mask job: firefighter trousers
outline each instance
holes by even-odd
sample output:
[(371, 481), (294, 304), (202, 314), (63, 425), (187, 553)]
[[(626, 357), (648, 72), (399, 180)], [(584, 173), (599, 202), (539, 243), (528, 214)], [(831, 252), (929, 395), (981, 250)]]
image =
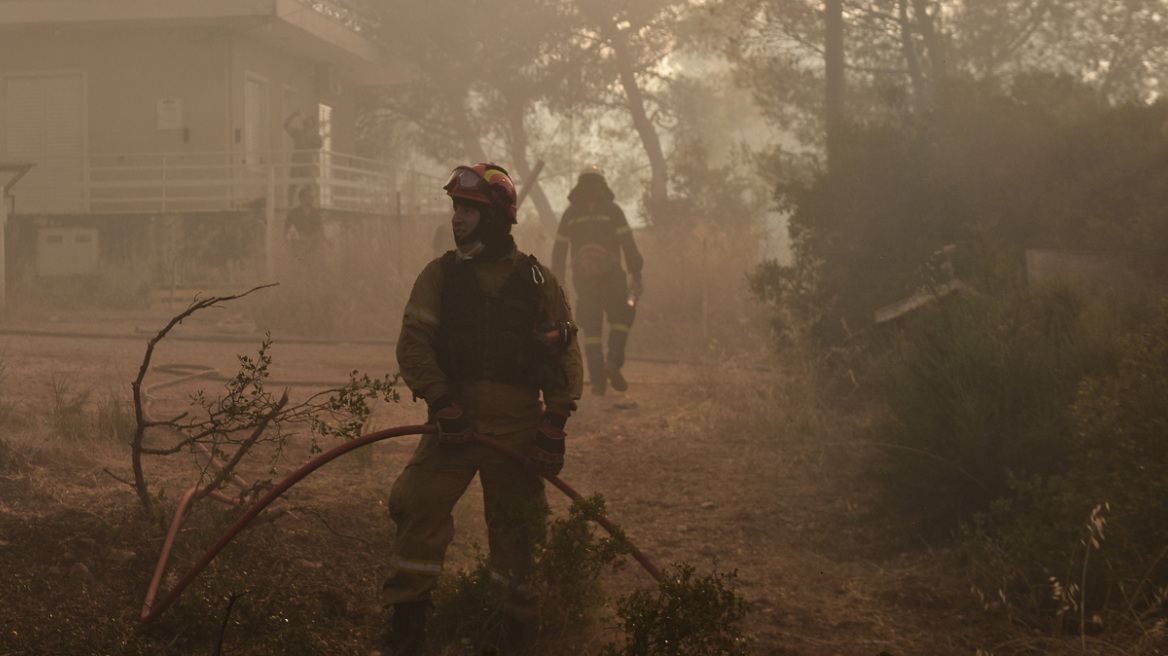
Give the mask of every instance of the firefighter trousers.
[[(593, 279), (581, 279), (576, 282), (577, 302), (575, 316), (583, 335), (583, 343), (590, 381), (595, 386), (605, 380), (606, 366), (618, 370), (624, 365), (626, 344), (635, 315), (635, 307), (628, 305), (628, 288), (624, 272), (619, 270), (612, 274)], [(609, 324), (607, 358), (603, 346), (603, 330), (606, 317)]]
[[(503, 611), (519, 619), (534, 614), (535, 604), (523, 582), (533, 565), (535, 543), (542, 538), (548, 511), (542, 479), (501, 453), (480, 444), (442, 445), (433, 434), (422, 438), (411, 460), (393, 485), (389, 500), (390, 516), (396, 524), (396, 537), (390, 575), (382, 587), (382, 602), (387, 605), (428, 600), (442, 571), (445, 553), (454, 535), (453, 509), (477, 473), (482, 484), (489, 545), (489, 563), (492, 580), (508, 586), (510, 591)], [(492, 436), (522, 453), (527, 452), (533, 436), (533, 429)]]

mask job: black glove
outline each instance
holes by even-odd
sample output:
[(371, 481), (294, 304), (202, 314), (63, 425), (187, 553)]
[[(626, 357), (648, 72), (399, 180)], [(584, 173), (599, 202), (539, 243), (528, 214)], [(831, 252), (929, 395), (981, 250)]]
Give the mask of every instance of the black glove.
[(438, 428), (438, 436), (440, 444), (449, 446), (464, 444), (470, 440), (473, 432), (473, 426), (452, 395), (447, 394), (437, 399), (430, 407), (430, 411), (433, 422)]
[(566, 423), (567, 417), (553, 413), (545, 413), (542, 420), (537, 426), (532, 444), (527, 454), (527, 464), (546, 476), (555, 476), (562, 470), (564, 463), (566, 433), (563, 429)]
[(644, 291), (643, 281), (641, 273), (639, 272), (631, 274), (631, 280), (629, 286), (629, 293), (635, 298), (639, 299), (642, 295)]

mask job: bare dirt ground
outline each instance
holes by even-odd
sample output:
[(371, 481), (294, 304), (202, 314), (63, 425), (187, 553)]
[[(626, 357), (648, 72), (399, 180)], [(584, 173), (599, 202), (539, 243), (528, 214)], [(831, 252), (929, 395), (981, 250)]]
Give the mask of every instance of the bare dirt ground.
[[(879, 510), (865, 471), (864, 425), (829, 412), (812, 421), (798, 408), (783, 407), (810, 397), (790, 395), (791, 383), (773, 383), (783, 373), (737, 373), (691, 365), (634, 359), (626, 369), (630, 392), (585, 398), (569, 425), (569, 454), (563, 478), (586, 495), (600, 491), (608, 502), (609, 515), (659, 567), (685, 561), (704, 571), (737, 572), (737, 590), (752, 606), (747, 625), (758, 653), (808, 656), (976, 654), (1010, 639), (1010, 629), (975, 605), (961, 579), (939, 565), (942, 561)], [(137, 517), (136, 499), (116, 477), (129, 478), (128, 450), (115, 444), (52, 438), (52, 443), (30, 444), (30, 412), (50, 406), (62, 389), (126, 395), (141, 361), (146, 341), (167, 318), (145, 314), (135, 317), (89, 317), (0, 325), (0, 398), (7, 407), (21, 409), (25, 420), (0, 424), (9, 449), (0, 451), (0, 656), (76, 653), (78, 641), (90, 641), (96, 653), (212, 653), (208, 649), (184, 651), (195, 630), (170, 617), (141, 637), (135, 623), (165, 529)], [(323, 598), (333, 615), (320, 619), (349, 625), (332, 645), (296, 646), (296, 627), (287, 627), (285, 642), (221, 632), (223, 653), (361, 653), (377, 627), (376, 592), (390, 538), (383, 500), (418, 438), (409, 437), (376, 444), (371, 458), (337, 462), (307, 480), (280, 502), (292, 511), (260, 532), (290, 549), (286, 559), (252, 565), (264, 576), (243, 586), (286, 585), (289, 608), (307, 595)], [(323, 383), (342, 383), (353, 369), (374, 374), (396, 371), (391, 344), (298, 342), (275, 336), (271, 386), (304, 396)], [(212, 320), (190, 320), (159, 346), (153, 364), (194, 363), (234, 374), (237, 353), (254, 353), (261, 335), (230, 335)], [(468, 568), (484, 539), (480, 492), (474, 486), (457, 509), (457, 534), (448, 565)], [(424, 409), (406, 396), (400, 405), (379, 409), (374, 428), (421, 423)], [(193, 480), (189, 462), (150, 470), (173, 502)], [(171, 612), (223, 616), (223, 600), (201, 597), (197, 585)], [(616, 595), (654, 582), (632, 562), (608, 584)], [(181, 535), (174, 568), (186, 566), (212, 536), (191, 531)], [(216, 383), (197, 382), (158, 392), (160, 409), (182, 410), (187, 392)], [(336, 567), (361, 570), (355, 582), (328, 589)], [(302, 445), (289, 451), (285, 473), (309, 455)], [(268, 610), (277, 623), (292, 613), (275, 603)], [(550, 489), (553, 507), (562, 514), (568, 501)], [(152, 372), (148, 386), (169, 377)], [(744, 416), (762, 411), (774, 422)], [(772, 380), (765, 390), (752, 381)]]

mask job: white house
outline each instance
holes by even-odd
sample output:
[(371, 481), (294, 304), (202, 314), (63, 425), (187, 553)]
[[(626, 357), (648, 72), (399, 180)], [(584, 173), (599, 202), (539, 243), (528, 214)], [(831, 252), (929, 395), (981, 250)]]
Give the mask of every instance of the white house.
[[(360, 87), (391, 83), (402, 71), (376, 44), (322, 8), (326, 3), (294, 0), (0, 0), (0, 164), (31, 163), (35, 167), (11, 190), (6, 246), (7, 280), (34, 271), (39, 276), (96, 274), (110, 260), (153, 260), (160, 269), (159, 244), (178, 232), (184, 253), (215, 248), (194, 243), (221, 229), (259, 232), (248, 249), (271, 262), (292, 185), (314, 184), (323, 210), (333, 219), (391, 213), (397, 200), (397, 171), (389, 164), (357, 156), (356, 93)], [(282, 124), (294, 111), (319, 117), (323, 144), (308, 175), (291, 166), (292, 142)]]

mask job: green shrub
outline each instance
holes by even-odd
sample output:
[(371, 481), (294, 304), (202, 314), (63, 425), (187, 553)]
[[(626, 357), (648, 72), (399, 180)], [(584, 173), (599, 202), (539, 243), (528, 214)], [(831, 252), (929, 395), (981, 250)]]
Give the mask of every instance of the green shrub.
[(788, 267), (773, 261), (759, 265), (750, 281), (757, 297), (772, 303), (781, 337), (792, 325), (833, 346), (872, 324), (874, 310), (913, 294), (922, 284), (921, 267), (935, 251), (950, 243), (957, 246), (956, 269), (962, 280), (979, 278), (984, 262), (966, 256), (976, 249), (977, 232), (988, 225), (1007, 258), (1020, 265), (1027, 248), (1086, 250), (1115, 256), (1154, 281), (1168, 281), (1168, 268), (1162, 255), (1168, 223), (1162, 217), (1168, 197), (1165, 120), (1168, 102), (1112, 104), (1098, 90), (1064, 76), (1025, 74), (1015, 77), (1007, 90), (988, 80), (953, 78), (939, 88), (935, 110), (927, 117), (892, 116), (848, 127), (828, 171), (804, 179), (790, 174), (774, 189), (779, 208), (787, 213), (794, 260)]
[[(604, 513), (604, 499), (597, 495), (572, 504), (568, 517), (549, 522), (533, 576), (528, 578), (529, 598), (538, 599), (538, 634), (528, 647), (530, 653), (594, 654), (587, 644), (605, 600), (601, 577), (606, 572), (622, 569), (631, 546), (619, 528), (613, 536), (596, 538), (592, 522)], [(604, 656), (740, 656), (750, 653), (752, 640), (741, 627), (749, 608), (733, 588), (736, 572), (698, 576), (694, 567), (680, 562), (655, 591), (639, 589), (616, 603), (623, 639), (603, 646)], [(494, 654), (502, 634), (504, 610), (515, 592), (492, 578), (485, 558), (480, 555), (477, 566), (441, 580), (434, 596), (435, 614), (430, 633), (436, 644), (461, 644), (467, 654)]]
[(1168, 309), (1166, 305), (1159, 315), (1122, 341), (1123, 354), (1115, 374), (1089, 377), (1082, 382), (1070, 413), (1064, 471), (1011, 481), (1011, 495), (997, 503), (966, 532), (964, 547), (978, 588), (1001, 591), (996, 595), (1014, 605), (1013, 610), (1032, 618), (1036, 614), (1072, 615), (1081, 632), (1092, 615), (1108, 625), (1120, 617), (1149, 624), (1165, 613), (1164, 595), (1168, 580), (1168, 502), (1162, 492), (1168, 484), (1168, 364)]
[(884, 483), (893, 500), (928, 533), (945, 533), (956, 527), (958, 521), (988, 509), (993, 500), (1011, 496), (1011, 476), (1021, 479), (1060, 472), (1073, 452), (1071, 406), (1083, 377), (1109, 371), (1118, 357), (1114, 336), (1121, 333), (1124, 313), (1099, 298), (1092, 300), (1064, 288), (1039, 290), (1015, 289), (1000, 300), (972, 292), (948, 299), (914, 317), (894, 339), (893, 353), (881, 365), (873, 380), (874, 393), (891, 409), (888, 418), (877, 426), (878, 440), (888, 447)]
[[(521, 597), (538, 600), (536, 645), (548, 645), (552, 653), (565, 653), (563, 646), (585, 642), (583, 637), (592, 626), (598, 610), (605, 602), (601, 578), (605, 571), (616, 571), (624, 565), (623, 556), (631, 551), (627, 541), (619, 531), (613, 536), (596, 538), (592, 522), (604, 514), (604, 497), (597, 495), (573, 503), (566, 518), (553, 520), (536, 533), (543, 536), (538, 546), (536, 568), (524, 583), (528, 587)], [(485, 558), (480, 555), (477, 566), (442, 580), (434, 596), (435, 611), (433, 634), (439, 643), (460, 643), (476, 654), (498, 645), (503, 632), (504, 609), (509, 603), (527, 606), (529, 602), (516, 598), (516, 591), (493, 579)], [(547, 522), (546, 512), (523, 520)]]
[(703, 576), (696, 576), (694, 567), (680, 562), (675, 565), (675, 572), (667, 574), (656, 591), (639, 589), (620, 600), (617, 611), (625, 636), (624, 645), (609, 644), (604, 647), (603, 656), (737, 656), (750, 653), (752, 640), (743, 632), (742, 624), (748, 612), (748, 605), (734, 590), (732, 582), (737, 572), (725, 574), (716, 572)]

